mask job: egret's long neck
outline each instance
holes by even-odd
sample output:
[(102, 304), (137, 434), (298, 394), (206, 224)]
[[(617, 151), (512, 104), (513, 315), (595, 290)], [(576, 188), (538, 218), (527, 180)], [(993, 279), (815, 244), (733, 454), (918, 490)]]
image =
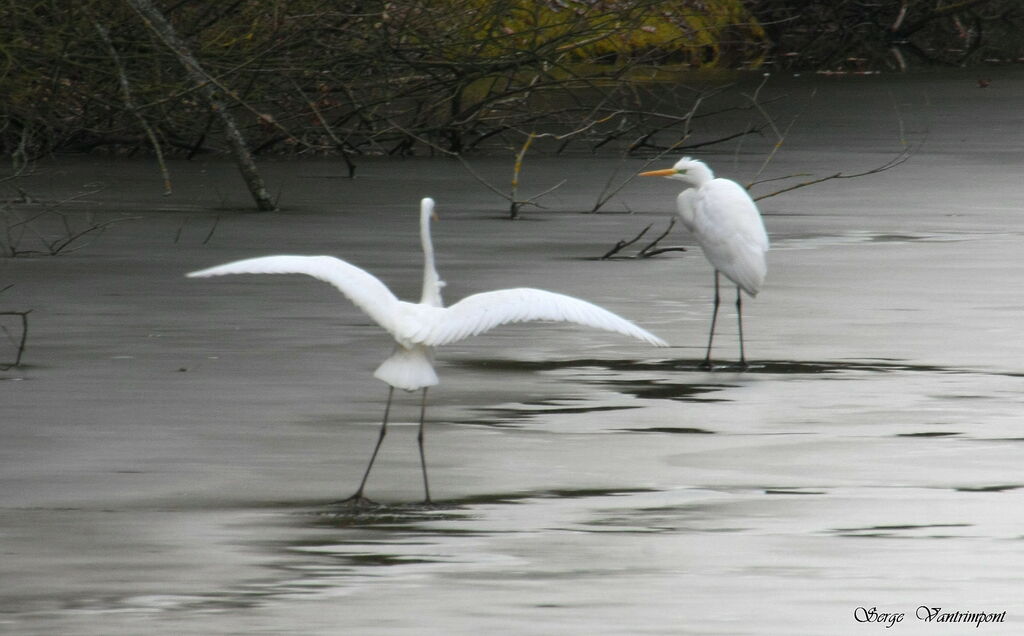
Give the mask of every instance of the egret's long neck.
[(421, 215), (420, 220), (421, 240), (424, 259), (423, 284), (421, 303), (439, 307), (443, 306), (443, 301), (441, 295), (441, 288), (445, 284), (441, 280), (435, 267), (433, 247), (432, 243), (430, 222), (434, 212), (434, 200), (426, 198), (421, 201)]

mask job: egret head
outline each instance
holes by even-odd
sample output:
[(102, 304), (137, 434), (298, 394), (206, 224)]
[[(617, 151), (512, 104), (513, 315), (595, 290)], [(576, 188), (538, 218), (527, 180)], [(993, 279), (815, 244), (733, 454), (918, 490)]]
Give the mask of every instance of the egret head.
[(659, 176), (681, 181), (692, 187), (699, 187), (714, 178), (713, 172), (701, 161), (688, 157), (682, 157), (672, 168), (643, 172), (637, 176)]
[(421, 200), (421, 219), (430, 219), (436, 221), (440, 219), (435, 211), (435, 202), (431, 197), (426, 197)]

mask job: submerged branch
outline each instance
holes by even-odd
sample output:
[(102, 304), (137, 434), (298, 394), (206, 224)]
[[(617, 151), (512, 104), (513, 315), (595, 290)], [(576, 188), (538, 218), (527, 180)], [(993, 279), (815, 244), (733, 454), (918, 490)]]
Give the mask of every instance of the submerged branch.
[(8, 311), (0, 312), (0, 316), (16, 316), (20, 317), (21, 329), (20, 337), (14, 338), (6, 327), (0, 327), (3, 331), (16, 347), (16, 352), (13, 362), (9, 364), (0, 365), (0, 370), (7, 370), (20, 366), (26, 348), (29, 329), (28, 328), (28, 315), (32, 310), (24, 311)]
[[(788, 192), (832, 180), (841, 179), (851, 179), (880, 173), (891, 169), (909, 160), (912, 154), (911, 150), (908, 149), (903, 151), (898, 155), (881, 165), (865, 171), (851, 174), (846, 174), (842, 172), (838, 172), (827, 176), (803, 182), (766, 194), (754, 197), (754, 201), (758, 201)], [(792, 178), (799, 176), (806, 176), (803, 174), (799, 174), (758, 182), (763, 183), (768, 181)]]
[(618, 254), (625, 248), (638, 242), (651, 228), (653, 224), (649, 224), (630, 240), (620, 240), (607, 252), (601, 256), (598, 260), (607, 260), (615, 258), (641, 259), (653, 257), (668, 252), (683, 252), (687, 251), (685, 247), (677, 246), (657, 247), (660, 242), (669, 234), (674, 227), (676, 220), (673, 215), (666, 229), (649, 243), (639, 250), (634, 256), (619, 256)]
[(631, 239), (625, 240), (620, 239), (611, 249), (600, 257), (600, 260), (607, 260), (618, 254), (623, 249), (639, 241), (650, 229), (654, 225), (652, 223), (643, 228), (638, 234)]
[(668, 225), (664, 232), (657, 237), (650, 243), (639, 251), (637, 255), (638, 258), (649, 258), (664, 253), (675, 251), (686, 251), (685, 247), (679, 246), (657, 247), (660, 242), (671, 232), (676, 222), (676, 217), (672, 216)]

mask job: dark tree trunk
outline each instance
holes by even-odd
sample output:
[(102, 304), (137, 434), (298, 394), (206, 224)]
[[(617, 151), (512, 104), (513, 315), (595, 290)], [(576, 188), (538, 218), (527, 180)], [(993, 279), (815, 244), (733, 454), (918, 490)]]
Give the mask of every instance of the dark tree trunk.
[(231, 145), (237, 164), (259, 211), (272, 211), (276, 208), (259, 173), (251, 153), (235, 120), (218, 94), (216, 83), (205, 71), (192, 53), (186, 42), (180, 37), (161, 12), (148, 0), (128, 0), (128, 4), (136, 11), (146, 24), (174, 54), (184, 67), (190, 78), (197, 86), (215, 114), (220, 119), (227, 137)]

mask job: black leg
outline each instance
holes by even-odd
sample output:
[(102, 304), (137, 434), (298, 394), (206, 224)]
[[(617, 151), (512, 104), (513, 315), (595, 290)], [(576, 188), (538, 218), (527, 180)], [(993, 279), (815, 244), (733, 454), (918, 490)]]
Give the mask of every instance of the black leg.
[(427, 388), (424, 388), (422, 394), (421, 412), (418, 439), (419, 450), (421, 459), (421, 463), (425, 496), (425, 504), (432, 504), (430, 495), (425, 458), (424, 445), (424, 435), (425, 415), (427, 399)]
[(738, 320), (740, 355), (740, 364), (741, 368), (746, 369), (748, 366), (745, 359), (742, 314), (742, 299), (740, 286), (737, 286), (736, 305)]
[(720, 304), (719, 273), (716, 269), (714, 276), (715, 286), (715, 292), (713, 309), (713, 313), (710, 330), (706, 354), (705, 358), (700, 367), (708, 370), (712, 367), (711, 360), (711, 355), (713, 339), (718, 311)]
[(378, 438), (367, 467), (357, 490), (353, 495), (336, 503), (372, 504), (373, 502), (362, 495), (376, 457), (386, 435), (390, 407), (392, 400), (394, 388), (389, 386), (388, 395), (381, 427)]

